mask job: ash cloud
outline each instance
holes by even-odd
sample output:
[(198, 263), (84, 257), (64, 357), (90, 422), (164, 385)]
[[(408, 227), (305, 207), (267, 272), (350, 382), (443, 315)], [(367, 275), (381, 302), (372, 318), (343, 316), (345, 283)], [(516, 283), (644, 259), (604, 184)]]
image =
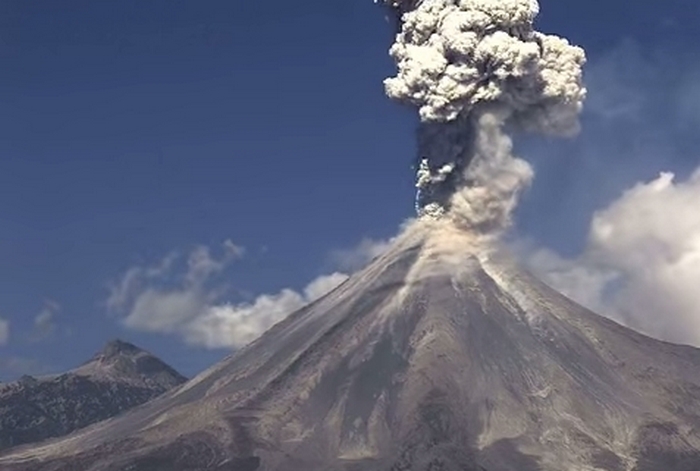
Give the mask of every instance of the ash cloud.
[(578, 117), (587, 92), (582, 82), (582, 67), (585, 62), (585, 52), (580, 48), (569, 44), (567, 40), (535, 31), (533, 25), (540, 8), (536, 0), (426, 0), (386, 2), (400, 14), (400, 30), (389, 52), (397, 64), (397, 75), (384, 81), (388, 97), (417, 108), (422, 122), (418, 140), (421, 163), (416, 185), (418, 189), (417, 208), (420, 215), (437, 218), (448, 216), (461, 227), (482, 232), (497, 232), (509, 226), (518, 195), (532, 181), (533, 171), (529, 164), (513, 155), (511, 139), (505, 131), (542, 133), (548, 135), (568, 136), (578, 133)]

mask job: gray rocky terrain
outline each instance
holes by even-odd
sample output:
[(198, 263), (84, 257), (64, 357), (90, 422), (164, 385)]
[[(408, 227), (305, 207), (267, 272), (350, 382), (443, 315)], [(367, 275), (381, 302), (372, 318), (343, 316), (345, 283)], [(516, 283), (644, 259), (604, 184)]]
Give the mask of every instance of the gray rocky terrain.
[(64, 438), (14, 449), (0, 457), (2, 471), (607, 471), (698, 471), (700, 462), (700, 350), (654, 340), (584, 309), (464, 234), (414, 229), (399, 237), (390, 250), (325, 297), (291, 315), (254, 342), (177, 388), (116, 418), (96, 424)]
[(18, 445), (38, 442), (48, 438), (62, 436), (89, 425), (115, 416), (133, 407), (144, 403), (187, 380), (183, 376), (154, 356), (129, 343), (116, 340), (110, 342), (88, 362), (66, 373), (35, 378), (30, 376), (24, 376), (17, 381), (0, 384), (0, 450)]

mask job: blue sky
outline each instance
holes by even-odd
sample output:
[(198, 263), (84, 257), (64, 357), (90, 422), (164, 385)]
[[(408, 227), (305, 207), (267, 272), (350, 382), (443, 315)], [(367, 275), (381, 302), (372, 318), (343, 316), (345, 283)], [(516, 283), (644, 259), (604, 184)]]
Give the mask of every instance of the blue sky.
[[(372, 0), (284, 2), (176, 1), (65, 2), (7, 0), (0, 4), (0, 257), (0, 318), (9, 322), (9, 336), (0, 349), (0, 379), (69, 368), (86, 359), (110, 338), (121, 337), (151, 350), (189, 376), (225, 355), (227, 350), (188, 345), (181, 337), (132, 328), (106, 302), (128, 271), (140, 266), (141, 284), (156, 283), (159, 289), (186, 284), (187, 259), (204, 246), (209, 247), (202, 297), (238, 303), (286, 288), (301, 290), (318, 275), (343, 269), (337, 251), (355, 249), (364, 238), (386, 239), (413, 210), (414, 114), (383, 97), (382, 80), (395, 70), (387, 53), (393, 32)], [(517, 236), (572, 258), (584, 249), (591, 215), (637, 181), (652, 179), (663, 169), (685, 178), (699, 163), (700, 81), (700, 5), (693, 0), (639, 1), (580, 2), (541, 0), (540, 30), (564, 35), (587, 49), (590, 97), (581, 136), (567, 143), (522, 138), (519, 153), (535, 164), (538, 176), (518, 211)], [(155, 280), (144, 274), (172, 254), (179, 254), (173, 266)], [(228, 257), (224, 241), (246, 248), (244, 255)]]

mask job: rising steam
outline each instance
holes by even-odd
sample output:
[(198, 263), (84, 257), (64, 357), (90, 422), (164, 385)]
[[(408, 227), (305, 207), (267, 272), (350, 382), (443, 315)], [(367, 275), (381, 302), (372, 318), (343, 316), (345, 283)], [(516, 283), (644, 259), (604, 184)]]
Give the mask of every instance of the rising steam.
[(400, 29), (390, 51), (398, 66), (397, 75), (384, 81), (388, 97), (417, 107), (421, 120), (418, 142), (421, 161), (417, 176), (417, 208), (420, 215), (436, 218), (448, 216), (461, 227), (490, 233), (508, 227), (519, 193), (532, 181), (533, 173), (530, 164), (512, 155), (512, 142), (505, 130), (521, 131), (566, 136), (575, 134), (579, 127), (578, 118), (586, 93), (582, 80), (582, 67), (585, 62), (585, 52), (565, 39), (533, 31), (533, 23), (540, 9), (536, 0), (386, 0), (400, 17)]

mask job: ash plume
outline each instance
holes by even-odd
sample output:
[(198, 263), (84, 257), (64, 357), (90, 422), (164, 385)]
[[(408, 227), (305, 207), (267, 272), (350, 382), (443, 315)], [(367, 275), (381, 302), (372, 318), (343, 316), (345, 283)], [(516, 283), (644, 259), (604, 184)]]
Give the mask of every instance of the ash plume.
[(572, 45), (565, 39), (535, 31), (533, 25), (540, 8), (536, 0), (387, 0), (386, 4), (397, 13), (399, 31), (389, 52), (397, 64), (397, 75), (385, 80), (385, 91), (390, 98), (418, 107), (421, 123), (418, 134), (419, 165), (416, 186), (418, 190), (416, 204), (419, 215), (435, 218), (449, 217), (460, 227), (484, 233), (498, 232), (508, 226), (519, 194), (533, 179), (533, 171), (529, 164), (512, 154), (512, 142), (508, 132), (535, 132), (547, 135), (570, 136), (579, 132), (578, 118), (586, 93), (582, 80), (582, 67), (586, 60), (584, 50)]

